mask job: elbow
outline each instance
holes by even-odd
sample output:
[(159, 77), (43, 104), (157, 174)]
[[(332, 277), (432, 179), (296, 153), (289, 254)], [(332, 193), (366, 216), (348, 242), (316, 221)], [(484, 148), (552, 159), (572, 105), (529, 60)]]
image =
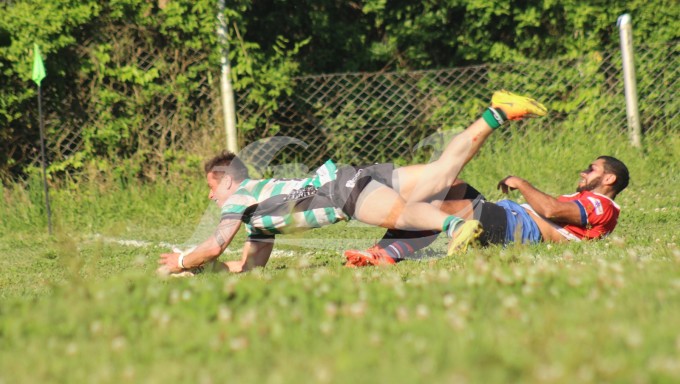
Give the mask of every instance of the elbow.
[(554, 205), (551, 204), (546, 207), (545, 207), (541, 213), (544, 217), (551, 220), (560, 217), (560, 213), (558, 207)]
[(210, 247), (208, 251), (209, 259), (212, 260), (216, 259), (217, 258), (221, 255), (223, 251), (221, 247), (219, 246), (213, 246), (215, 247)]
[(555, 212), (551, 210), (546, 210), (542, 213), (543, 217), (544, 217), (551, 220), (555, 219), (557, 217)]
[(218, 258), (221, 254), (222, 253), (222, 249), (218, 246), (214, 246), (214, 247), (205, 248), (203, 253), (200, 257), (199, 255), (200, 265), (206, 264), (205, 263), (211, 262)]

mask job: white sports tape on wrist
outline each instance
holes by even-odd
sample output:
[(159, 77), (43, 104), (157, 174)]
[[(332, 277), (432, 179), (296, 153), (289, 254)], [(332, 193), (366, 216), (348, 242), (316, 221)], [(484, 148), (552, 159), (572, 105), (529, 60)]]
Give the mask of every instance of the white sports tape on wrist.
[(190, 252), (185, 251), (181, 253), (178, 258), (178, 267), (184, 270), (185, 269), (186, 269), (183, 263), (184, 257)]

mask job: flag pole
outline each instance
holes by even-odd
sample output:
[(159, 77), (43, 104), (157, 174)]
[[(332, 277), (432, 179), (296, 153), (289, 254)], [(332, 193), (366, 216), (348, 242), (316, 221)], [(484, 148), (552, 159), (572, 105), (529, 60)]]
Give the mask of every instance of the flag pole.
[(41, 91), (41, 87), (42, 86), (38, 85), (38, 103), (40, 126), (41, 157), (44, 190), (48, 225), (48, 231), (49, 235), (52, 235), (51, 209), (50, 205), (49, 192), (49, 187), (47, 182), (46, 171), (45, 139), (44, 136), (44, 120), (42, 112)]
[(38, 102), (39, 124), (41, 151), (41, 159), (43, 183), (46, 207), (48, 226), (48, 231), (49, 235), (52, 235), (52, 229), (51, 212), (49, 194), (49, 187), (47, 182), (46, 169), (45, 139), (44, 128), (44, 119), (42, 111), (41, 81), (45, 76), (45, 71), (38, 45), (34, 43), (34, 62), (32, 79), (36, 82), (38, 90)]

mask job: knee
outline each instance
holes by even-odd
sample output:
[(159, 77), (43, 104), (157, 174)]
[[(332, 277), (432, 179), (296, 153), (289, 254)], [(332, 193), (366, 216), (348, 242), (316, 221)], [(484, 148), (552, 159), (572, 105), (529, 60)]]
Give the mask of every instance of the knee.
[(397, 229), (404, 228), (406, 221), (403, 214), (405, 205), (402, 201), (397, 201), (387, 213), (387, 215), (383, 218), (383, 222), (379, 225), (382, 227), (392, 229)]

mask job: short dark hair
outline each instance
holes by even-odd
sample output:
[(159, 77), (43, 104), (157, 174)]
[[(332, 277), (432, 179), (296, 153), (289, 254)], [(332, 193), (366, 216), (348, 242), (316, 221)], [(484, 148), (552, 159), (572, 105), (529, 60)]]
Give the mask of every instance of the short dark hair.
[(604, 160), (604, 172), (613, 174), (616, 176), (616, 180), (613, 186), (614, 191), (616, 195), (627, 187), (629, 183), (629, 173), (628, 169), (625, 164), (621, 161), (611, 156), (601, 156), (597, 158)]
[(222, 152), (221, 152), (205, 163), (204, 168), (206, 175), (211, 172), (218, 174), (221, 174), (220, 178), (227, 174), (237, 181), (243, 181), (249, 177), (247, 168), (243, 162), (233, 153), (224, 149)]

